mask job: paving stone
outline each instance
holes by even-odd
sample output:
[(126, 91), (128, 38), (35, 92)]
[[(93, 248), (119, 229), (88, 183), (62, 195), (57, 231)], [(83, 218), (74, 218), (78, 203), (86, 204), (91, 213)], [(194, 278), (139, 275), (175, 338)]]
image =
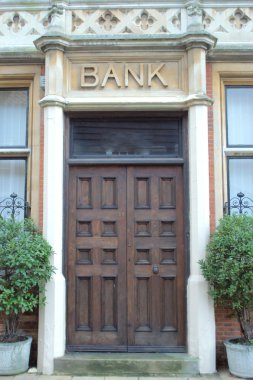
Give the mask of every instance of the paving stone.
[(37, 380), (37, 374), (30, 374), (26, 372), (27, 373), (20, 374), (15, 376), (14, 379), (15, 380)]
[(73, 376), (71, 380), (103, 380), (105, 379), (103, 375), (103, 377), (99, 376)]
[(220, 379), (223, 380), (233, 380), (237, 379), (244, 380), (243, 378), (240, 378), (230, 374), (229, 370), (225, 369), (220, 369), (222, 370), (219, 370)]
[(65, 375), (39, 375), (37, 378), (37, 380), (71, 380), (71, 376)]
[(118, 376), (105, 376), (105, 380), (138, 380), (138, 377), (134, 377)]

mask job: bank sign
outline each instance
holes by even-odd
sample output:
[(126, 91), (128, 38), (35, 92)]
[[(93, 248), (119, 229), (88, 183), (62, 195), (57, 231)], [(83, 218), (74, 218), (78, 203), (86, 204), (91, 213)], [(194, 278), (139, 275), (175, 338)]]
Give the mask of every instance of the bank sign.
[(98, 90), (115, 89), (155, 89), (159, 90), (172, 89), (176, 89), (180, 88), (180, 79), (178, 62), (158, 62), (150, 63), (146, 62), (142, 63), (132, 62), (134, 63), (118, 62), (110, 62), (108, 63), (89, 63), (80, 65), (81, 78), (80, 79), (80, 87), (83, 89), (90, 90), (94, 89)]

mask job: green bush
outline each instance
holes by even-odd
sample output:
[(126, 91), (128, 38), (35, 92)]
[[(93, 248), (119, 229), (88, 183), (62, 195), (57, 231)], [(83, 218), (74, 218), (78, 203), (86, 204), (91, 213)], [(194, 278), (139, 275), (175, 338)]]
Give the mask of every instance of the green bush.
[(207, 247), (207, 259), (199, 261), (203, 275), (210, 285), (210, 294), (213, 298), (216, 304), (229, 305), (240, 324), (241, 330), (246, 342), (251, 343), (253, 338), (253, 320), (252, 316), (253, 302), (253, 217), (244, 215), (233, 216), (226, 215), (220, 222), (214, 234), (212, 234)]
[(6, 220), (0, 217), (0, 315), (3, 322), (5, 330), (4, 334), (1, 338), (2, 341), (12, 341), (16, 340), (19, 321), (22, 314), (29, 311), (31, 312), (40, 305), (45, 304), (45, 284), (52, 276), (54, 269), (50, 263), (50, 257), (53, 253), (51, 247), (38, 230), (31, 219), (26, 219), (22, 222), (18, 222), (11, 218)]

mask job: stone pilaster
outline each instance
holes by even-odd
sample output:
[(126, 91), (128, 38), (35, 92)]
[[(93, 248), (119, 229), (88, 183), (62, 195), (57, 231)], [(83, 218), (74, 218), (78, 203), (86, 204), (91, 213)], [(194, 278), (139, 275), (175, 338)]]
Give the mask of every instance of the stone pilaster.
[[(63, 110), (60, 102), (56, 102), (52, 105), (44, 105), (44, 174), (44, 200), (43, 231), (44, 235), (52, 246), (55, 253), (52, 259), (52, 263), (55, 267), (55, 273), (52, 280), (47, 285), (47, 302), (45, 306), (40, 309), (39, 318), (38, 364), (38, 370), (45, 374), (52, 374), (54, 367), (54, 358), (64, 355), (65, 348), (66, 301), (65, 280), (63, 273), (63, 172), (64, 123)], [(45, 78), (46, 82), (45, 95), (54, 97), (61, 99), (63, 92), (63, 67), (64, 55), (62, 46), (55, 44), (46, 46), (43, 50), (46, 56), (46, 67)], [(63, 10), (55, 4), (51, 10), (51, 34), (60, 32), (64, 28)]]
[[(201, 373), (215, 373), (215, 329), (214, 308), (211, 300), (208, 295), (208, 287), (201, 273), (198, 261), (204, 258), (210, 231), (209, 220), (209, 176), (208, 153), (208, 112), (207, 105), (191, 105), (189, 108), (189, 188), (190, 210), (190, 276), (188, 282), (188, 341), (189, 353), (199, 358), (199, 368)], [(206, 52), (203, 47), (193, 45), (188, 51), (189, 95), (193, 94), (196, 96), (203, 96), (206, 92), (206, 62), (205, 58)]]

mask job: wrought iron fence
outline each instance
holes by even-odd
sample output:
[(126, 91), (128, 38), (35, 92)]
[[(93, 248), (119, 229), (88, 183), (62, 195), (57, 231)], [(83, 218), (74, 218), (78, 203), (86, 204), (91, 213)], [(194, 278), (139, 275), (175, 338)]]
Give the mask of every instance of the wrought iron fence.
[(9, 217), (17, 219), (22, 219), (30, 216), (30, 207), (29, 203), (22, 198), (17, 195), (18, 194), (12, 193), (10, 196), (0, 201), (0, 216), (4, 218), (9, 218)]
[(228, 202), (225, 203), (224, 210), (226, 214), (242, 214), (253, 215), (253, 200), (245, 195), (244, 193), (240, 192), (239, 192), (236, 197), (231, 198)]

